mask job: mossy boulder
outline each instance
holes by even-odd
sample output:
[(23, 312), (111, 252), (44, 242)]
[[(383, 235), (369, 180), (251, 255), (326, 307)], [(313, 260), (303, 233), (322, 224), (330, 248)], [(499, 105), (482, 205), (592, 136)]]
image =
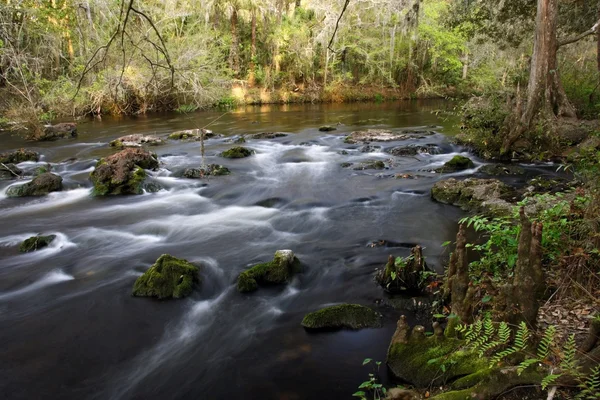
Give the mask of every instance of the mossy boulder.
[(470, 178), (463, 180), (458, 180), (451, 178), (434, 183), (431, 191), (431, 195), (433, 199), (441, 203), (458, 206), (467, 211), (486, 211), (498, 215), (502, 215), (509, 214), (512, 210), (513, 205), (508, 201), (514, 193), (513, 189), (496, 179), (486, 179)]
[(239, 276), (237, 282), (237, 289), (241, 292), (251, 292), (257, 290), (259, 285), (280, 284), (288, 282), (292, 275), (300, 269), (300, 262), (291, 250), (279, 250), (275, 252), (274, 259), (270, 262), (258, 264), (243, 272)]
[(191, 294), (196, 283), (200, 283), (199, 268), (186, 260), (177, 258), (167, 254), (162, 254), (156, 261), (144, 274), (137, 279), (134, 285), (132, 295), (140, 297), (155, 297), (159, 299), (178, 298), (186, 297)]
[(320, 126), (318, 130), (322, 132), (328, 132), (337, 130), (337, 128), (333, 126), (327, 125), (323, 126)]
[(185, 170), (183, 174), (184, 177), (190, 179), (199, 179), (211, 176), (219, 176), (228, 175), (231, 173), (229, 169), (221, 165), (217, 164), (210, 164), (203, 168), (190, 168)]
[(227, 158), (243, 158), (251, 156), (253, 153), (253, 151), (244, 147), (238, 146), (236, 146), (221, 153), (221, 156)]
[(185, 140), (189, 139), (194, 140), (199, 140), (203, 137), (204, 138), (210, 138), (215, 136), (212, 130), (205, 129), (190, 129), (184, 130), (174, 132), (169, 135), (168, 138), (174, 140)]
[(1, 163), (0, 166), (0, 180), (14, 179), (22, 175), (23, 171), (14, 164), (10, 163), (4, 164), (6, 163)]
[(43, 130), (41, 130), (27, 137), (28, 140), (39, 141), (52, 141), (64, 138), (75, 137), (77, 136), (77, 124), (73, 122), (67, 122), (65, 123), (60, 123), (53, 125), (45, 125)]
[(374, 169), (378, 170), (385, 169), (386, 167), (385, 163), (383, 161), (377, 160), (371, 160), (369, 161), (361, 162), (352, 169), (357, 170), (363, 170)]
[(9, 152), (5, 152), (0, 154), (0, 163), (6, 163), (4, 164), (12, 163), (16, 164), (27, 161), (39, 161), (39, 157), (40, 157), (39, 153), (29, 150), (21, 148), (21, 149)]
[(475, 167), (473, 161), (467, 157), (456, 155), (451, 160), (447, 162), (441, 167), (434, 170), (439, 173), (448, 173), (455, 172)]
[(410, 156), (415, 156), (421, 154), (439, 154), (440, 150), (438, 146), (431, 144), (425, 145), (416, 145), (400, 146), (386, 149), (385, 152), (395, 156), (403, 157)]
[(102, 159), (98, 162), (94, 171), (90, 174), (90, 178), (94, 186), (93, 194), (97, 196), (127, 194), (141, 194), (143, 191), (143, 183), (146, 177), (145, 169), (157, 169), (159, 164), (155, 156), (149, 152), (139, 148), (128, 148), (106, 158)]
[(516, 165), (506, 164), (488, 164), (481, 167), (478, 171), (484, 174), (492, 176), (501, 176), (518, 175), (522, 175), (526, 172), (524, 169)]
[(257, 133), (250, 136), (251, 139), (271, 139), (288, 136), (286, 135), (288, 134), (281, 132), (259, 132), (261, 133)]
[(110, 142), (109, 145), (112, 147), (120, 148), (131, 147), (140, 147), (143, 145), (149, 145), (153, 146), (165, 144), (164, 140), (156, 136), (151, 135), (135, 134), (130, 135), (123, 136)]
[(324, 308), (317, 311), (306, 314), (301, 324), (306, 329), (324, 330), (339, 329), (344, 328), (351, 329), (376, 328), (381, 326), (381, 314), (368, 307), (356, 304), (342, 304)]
[(32, 252), (43, 248), (48, 246), (56, 237), (56, 235), (48, 235), (46, 236), (34, 236), (27, 239), (20, 244), (19, 249), (20, 253)]
[(22, 185), (9, 187), (6, 193), (8, 197), (44, 196), (51, 192), (60, 191), (63, 189), (62, 182), (62, 177), (51, 173), (42, 173), (34, 178), (32, 181)]

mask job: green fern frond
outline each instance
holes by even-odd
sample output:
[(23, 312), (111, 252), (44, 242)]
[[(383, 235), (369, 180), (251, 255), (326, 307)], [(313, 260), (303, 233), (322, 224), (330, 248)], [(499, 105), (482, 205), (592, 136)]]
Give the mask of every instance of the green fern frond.
[(531, 359), (527, 359), (520, 363), (517, 369), (517, 374), (520, 375), (521, 375), (523, 371), (532, 365), (538, 363), (540, 360), (536, 358), (529, 358)]
[(542, 379), (541, 384), (543, 390), (546, 390), (546, 388), (557, 380), (561, 375), (562, 374), (550, 374), (548, 375)]
[(572, 333), (568, 338), (567, 342), (565, 344), (564, 348), (563, 357), (560, 366), (562, 370), (568, 371), (572, 374), (576, 370), (575, 355), (576, 357), (577, 347), (575, 341), (575, 337)]
[(540, 360), (544, 360), (548, 356), (551, 347), (554, 341), (556, 330), (555, 326), (549, 326), (545, 331), (543, 337), (538, 346), (537, 356)]

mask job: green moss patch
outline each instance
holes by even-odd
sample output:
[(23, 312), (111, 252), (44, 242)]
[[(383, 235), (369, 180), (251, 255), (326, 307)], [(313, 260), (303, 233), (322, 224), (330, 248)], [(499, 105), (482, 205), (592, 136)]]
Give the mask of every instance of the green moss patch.
[(456, 155), (451, 160), (447, 162), (441, 167), (434, 170), (439, 173), (448, 173), (455, 172), (475, 167), (473, 161), (467, 157)]
[(56, 235), (48, 235), (46, 236), (34, 236), (27, 239), (20, 244), (19, 249), (20, 253), (32, 252), (43, 248), (48, 246), (56, 237)]
[(304, 328), (311, 329), (319, 329), (324, 330), (346, 328), (351, 329), (376, 328), (381, 326), (381, 314), (365, 306), (354, 304), (343, 304), (324, 308), (306, 315), (301, 323)]
[(265, 263), (258, 264), (243, 272), (239, 276), (237, 282), (237, 289), (241, 292), (250, 292), (258, 289), (259, 284), (279, 284), (286, 283), (300, 267), (300, 262), (291, 250), (280, 250), (275, 253), (273, 261)]
[(159, 299), (176, 298), (180, 298), (185, 297), (191, 294), (195, 283), (200, 283), (199, 272), (199, 268), (185, 260), (177, 258), (167, 254), (163, 254), (157, 260), (145, 273), (136, 280), (132, 291), (133, 296), (146, 297), (155, 297)]
[(253, 151), (241, 146), (236, 146), (221, 153), (221, 156), (227, 158), (243, 158), (251, 156), (253, 153)]

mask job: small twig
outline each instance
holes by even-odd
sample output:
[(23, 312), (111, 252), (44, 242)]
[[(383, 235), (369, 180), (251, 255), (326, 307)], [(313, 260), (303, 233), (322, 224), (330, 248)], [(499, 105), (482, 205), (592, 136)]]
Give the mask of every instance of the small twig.
[(2, 163), (0, 163), (0, 165), (1, 165), (16, 177), (19, 177), (19, 175), (9, 168), (6, 164)]
[(332, 52), (336, 53), (336, 51), (332, 49), (332, 45), (336, 34), (338, 29), (339, 23), (345, 12), (350, 2), (350, 0), (345, 0), (345, 3), (340, 14), (337, 19), (334, 31), (327, 47)]

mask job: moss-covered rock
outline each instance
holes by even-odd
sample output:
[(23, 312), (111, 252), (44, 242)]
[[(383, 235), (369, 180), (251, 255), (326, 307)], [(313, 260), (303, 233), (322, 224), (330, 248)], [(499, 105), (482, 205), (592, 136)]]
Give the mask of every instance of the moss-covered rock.
[(48, 125), (44, 126), (44, 129), (37, 132), (27, 137), (28, 140), (41, 141), (52, 141), (64, 138), (73, 137), (77, 137), (77, 124), (73, 122), (68, 122), (64, 123), (60, 123), (53, 125)]
[(98, 162), (94, 171), (90, 174), (90, 178), (94, 186), (94, 195), (102, 196), (107, 195), (132, 194), (141, 194), (143, 191), (143, 183), (146, 177), (146, 173), (143, 169), (157, 169), (159, 164), (155, 156), (149, 152), (139, 148), (127, 148)]
[(21, 243), (19, 247), (19, 251), (23, 253), (35, 251), (48, 246), (56, 237), (56, 235), (48, 235), (46, 236), (34, 236), (27, 239)]
[(433, 199), (441, 203), (455, 205), (460, 207), (464, 210), (469, 211), (473, 210), (490, 212), (499, 215), (511, 213), (513, 205), (506, 200), (514, 193), (513, 189), (496, 179), (483, 179), (471, 178), (463, 180), (458, 180), (451, 178), (435, 183), (431, 190), (431, 195)]
[(9, 187), (6, 193), (8, 197), (44, 196), (51, 192), (60, 191), (62, 190), (62, 177), (51, 173), (42, 173), (34, 178), (31, 182), (26, 183), (22, 185), (14, 186)]
[(522, 175), (526, 172), (524, 169), (516, 165), (506, 164), (488, 164), (481, 167), (478, 171), (484, 174), (494, 176)]
[(228, 175), (231, 173), (229, 169), (221, 165), (217, 164), (210, 164), (203, 168), (192, 168), (184, 170), (183, 176), (189, 179), (199, 179), (204, 178), (210, 176), (219, 176)]
[(467, 157), (456, 155), (451, 160), (447, 162), (441, 167), (434, 170), (439, 173), (448, 173), (455, 172), (475, 167), (473, 161)]
[(22, 175), (23, 171), (14, 164), (10, 163), (6, 164), (2, 163), (0, 165), (0, 180), (14, 179)]
[(250, 136), (251, 139), (271, 139), (288, 136), (286, 135), (288, 134), (281, 132), (260, 132), (262, 133), (257, 133)]
[(110, 142), (109, 145), (112, 147), (120, 148), (131, 147), (140, 147), (143, 145), (149, 145), (153, 146), (157, 145), (161, 145), (165, 143), (164, 140), (156, 136), (151, 135), (135, 134), (123, 136)]
[(274, 259), (270, 262), (258, 264), (243, 272), (239, 276), (237, 282), (237, 289), (241, 292), (250, 292), (258, 289), (259, 284), (279, 284), (286, 283), (300, 267), (300, 262), (291, 250), (279, 250), (275, 252)]
[(251, 156), (253, 153), (253, 151), (244, 147), (238, 146), (236, 146), (221, 153), (221, 156), (227, 158), (243, 158)]
[(378, 170), (385, 169), (386, 167), (385, 163), (383, 161), (377, 160), (371, 160), (369, 161), (361, 162), (352, 169), (357, 170), (361, 170), (374, 169)]
[(145, 273), (136, 280), (132, 291), (133, 296), (146, 297), (155, 297), (159, 299), (176, 298), (186, 297), (192, 293), (194, 284), (200, 283), (199, 272), (199, 268), (183, 259), (179, 259), (168, 254), (163, 254), (157, 260)]
[(302, 321), (302, 326), (308, 329), (321, 329), (325, 330), (345, 328), (351, 329), (376, 328), (381, 326), (381, 321), (382, 315), (368, 307), (355, 304), (342, 304), (324, 308), (307, 314)]
[(39, 153), (29, 150), (21, 148), (21, 149), (9, 152), (5, 152), (0, 154), (0, 163), (6, 163), (4, 164), (12, 163), (16, 164), (27, 161), (39, 161), (39, 157), (40, 157)]
[(385, 150), (385, 152), (395, 156), (403, 157), (410, 156), (414, 156), (420, 154), (439, 154), (440, 151), (438, 146), (431, 144), (425, 145), (415, 145), (401, 146), (390, 148)]
[(186, 139), (195, 140), (199, 140), (203, 137), (208, 138), (214, 137), (215, 135), (212, 130), (204, 129), (190, 129), (184, 130), (174, 132), (169, 135), (168, 138), (174, 140), (188, 140)]
[(328, 132), (337, 130), (337, 128), (333, 126), (327, 125), (319, 127), (319, 131), (324, 132)]

